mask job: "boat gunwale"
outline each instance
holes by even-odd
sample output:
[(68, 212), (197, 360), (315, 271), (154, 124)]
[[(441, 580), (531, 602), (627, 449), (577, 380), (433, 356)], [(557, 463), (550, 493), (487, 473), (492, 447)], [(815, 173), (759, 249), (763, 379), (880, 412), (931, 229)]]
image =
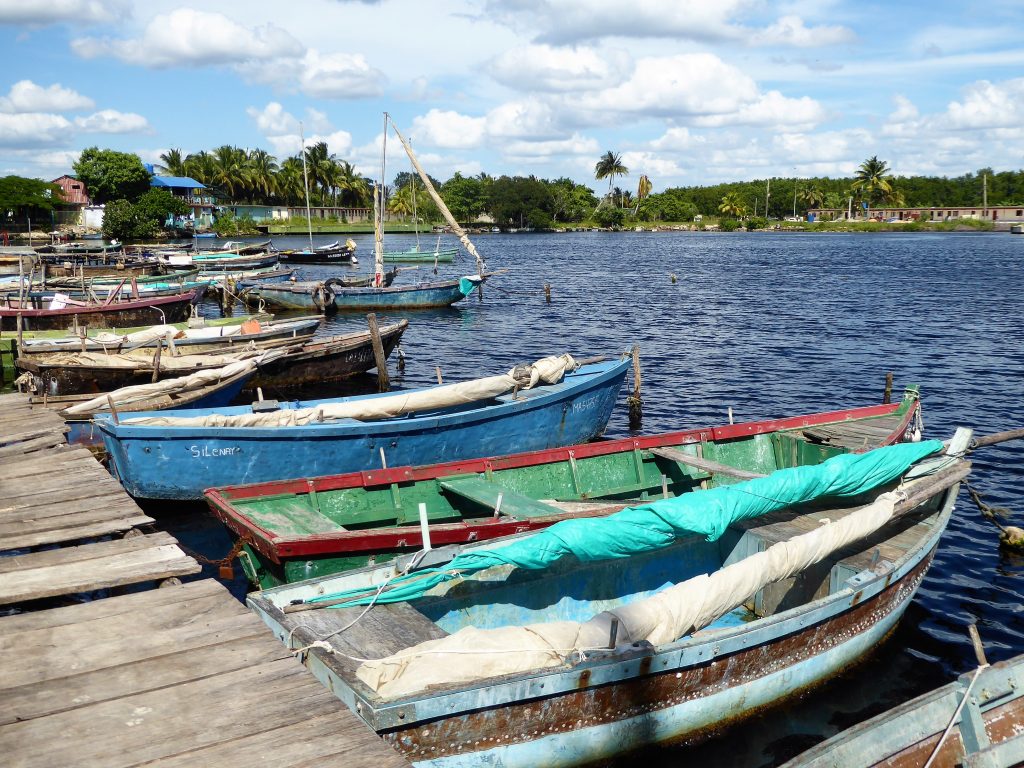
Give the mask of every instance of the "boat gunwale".
[[(343, 554), (357, 549), (336, 549), (348, 541), (367, 541), (366, 548), (381, 549), (395, 548), (400, 537), (413, 547), (420, 532), (413, 526), (394, 526), (311, 534), (302, 536), (282, 535), (258, 523), (233, 504), (269, 496), (302, 495), (365, 487), (382, 487), (396, 483), (421, 482), (459, 474), (478, 474), (639, 450), (753, 436), (806, 427), (893, 415), (906, 406), (906, 412), (898, 425), (880, 445), (891, 445), (903, 435), (921, 404), (916, 398), (907, 398), (896, 403), (871, 406), (709, 428), (701, 428), (641, 437), (595, 442), (573, 446), (438, 464), (387, 468), (281, 481), (271, 481), (206, 489), (204, 496), (213, 514), (239, 536), (248, 536), (257, 550), (277, 564), (285, 558), (330, 554)], [(526, 519), (484, 519), (471, 523), (463, 522), (431, 524), (431, 538), (435, 545), (467, 543), (461, 532), (469, 533), (475, 528), (492, 530), (498, 526), (510, 535), (544, 527), (550, 520), (538, 517)], [(588, 517), (594, 514), (577, 514), (572, 517)]]
[[(305, 649), (304, 663), (317, 678), (378, 732), (408, 728), (418, 723), (447, 719), (502, 706), (556, 698), (572, 691), (597, 688), (701, 666), (758, 646), (766, 645), (834, 619), (877, 598), (890, 589), (901, 589), (905, 578), (923, 564), (934, 551), (950, 519), (961, 479), (942, 489), (937, 489), (922, 505), (938, 495), (944, 496), (938, 509), (925, 519), (934, 519), (927, 533), (894, 563), (884, 560), (848, 579), (844, 587), (822, 597), (738, 626), (701, 631), (659, 646), (642, 646), (633, 651), (613, 651), (571, 664), (473, 681), (453, 690), (420, 693), (386, 701), (362, 683), (337, 674), (330, 662), (330, 652), (315, 646)], [(286, 615), (264, 595), (299, 588), (322, 580), (312, 579), (250, 594), (246, 602), (285, 643), (294, 633), (272, 614)], [(963, 464), (968, 472), (971, 464), (964, 460)], [(706, 656), (702, 646), (710, 646)], [(359, 570), (377, 570), (379, 566)]]
[(80, 305), (70, 306), (59, 309), (29, 309), (0, 307), (0, 317), (8, 317), (13, 318), (21, 315), (30, 319), (36, 317), (46, 318), (64, 316), (69, 316), (137, 309), (142, 309), (172, 303), (194, 302), (197, 295), (205, 291), (206, 286), (204, 285), (177, 294), (161, 295), (123, 301), (111, 301), (107, 303), (91, 303), (87, 305)]
[[(363, 421), (344, 419), (304, 425), (264, 427), (211, 427), (207, 428), (162, 426), (158, 427), (116, 423), (105, 415), (96, 421), (97, 426), (115, 439), (159, 440), (190, 439), (198, 428), (219, 439), (238, 439), (259, 440), (270, 438), (282, 441), (291, 439), (300, 440), (315, 438), (334, 439), (347, 433), (362, 434), (371, 426), (378, 438), (399, 435), (406, 432), (432, 430), (449, 421), (462, 426), (479, 421), (489, 421), (517, 411), (541, 409), (567, 396), (566, 376), (559, 384), (543, 385), (547, 390), (532, 398), (500, 401), (497, 405), (482, 405), (473, 409), (434, 411), (422, 416), (402, 416), (388, 419)], [(618, 362), (593, 364), (585, 367), (604, 368), (588, 375), (586, 382), (581, 382), (581, 392), (603, 385), (610, 380), (624, 375), (632, 362), (628, 357)], [(316, 403), (367, 400), (402, 393), (398, 391), (324, 400), (296, 401), (281, 404), (297, 408), (314, 408)], [(156, 416), (166, 416), (166, 413), (152, 412)], [(144, 416), (147, 412), (139, 412), (136, 417)], [(232, 406), (243, 409), (249, 406)], [(480, 401), (489, 404), (493, 400)]]

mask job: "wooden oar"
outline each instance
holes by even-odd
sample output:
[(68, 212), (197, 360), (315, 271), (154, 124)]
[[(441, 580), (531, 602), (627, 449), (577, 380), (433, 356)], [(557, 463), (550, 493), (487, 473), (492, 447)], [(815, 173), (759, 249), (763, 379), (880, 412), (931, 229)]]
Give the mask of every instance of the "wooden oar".
[(1012, 440), (1024, 438), (1024, 428), (1018, 428), (975, 438), (970, 445), (970, 450), (994, 444)]

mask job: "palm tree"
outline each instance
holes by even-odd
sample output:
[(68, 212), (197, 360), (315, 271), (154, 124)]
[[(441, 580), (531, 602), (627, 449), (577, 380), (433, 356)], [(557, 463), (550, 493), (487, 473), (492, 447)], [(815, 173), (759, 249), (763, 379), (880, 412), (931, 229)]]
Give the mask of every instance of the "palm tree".
[(388, 202), (388, 208), (389, 212), (401, 216), (403, 220), (408, 216), (412, 215), (414, 211), (413, 200), (413, 187), (411, 184), (398, 187)]
[(286, 203), (292, 205), (303, 204), (305, 199), (302, 161), (300, 156), (292, 156), (282, 162), (275, 178), (276, 190), (276, 195)]
[(826, 196), (826, 192), (820, 184), (816, 182), (812, 182), (800, 189), (799, 196), (802, 202), (809, 208), (819, 208), (824, 201)]
[(730, 192), (723, 197), (718, 209), (721, 213), (727, 216), (739, 218), (745, 214), (746, 208), (738, 193), (734, 192)]
[(178, 177), (186, 176), (185, 167), (185, 160), (180, 149), (173, 148), (159, 155), (161, 163), (158, 167), (165, 174)]
[(248, 171), (247, 175), (252, 193), (261, 192), (265, 202), (276, 190), (276, 175), (279, 169), (276, 158), (263, 149), (255, 149), (248, 153), (247, 161)]
[[(610, 200), (612, 196), (612, 185), (616, 176), (623, 176), (629, 173), (628, 168), (624, 166), (621, 160), (621, 154), (608, 151), (599, 159), (595, 166), (595, 176), (597, 180), (608, 178), (609, 184), (608, 199)], [(598, 202), (599, 209), (604, 200)]]
[(636, 196), (636, 207), (634, 211), (634, 217), (637, 213), (641, 202), (649, 196), (653, 188), (653, 184), (647, 175), (641, 175), (638, 184)]
[(213, 150), (212, 154), (214, 165), (213, 183), (223, 189), (227, 194), (230, 200), (236, 200), (248, 187), (248, 156), (245, 150), (228, 145), (223, 145)]
[(200, 152), (188, 155), (183, 164), (183, 169), (185, 174), (204, 184), (210, 185), (214, 183), (215, 168), (215, 164), (212, 156), (204, 150)]
[(889, 173), (890, 169), (885, 161), (878, 160), (877, 156), (872, 156), (861, 164), (854, 178), (852, 189), (860, 192), (863, 199), (873, 206), (878, 199), (883, 198), (892, 191), (893, 177)]
[(366, 179), (358, 175), (353, 165), (341, 159), (338, 163), (339, 171), (338, 186), (341, 192), (341, 197), (344, 204), (354, 207), (369, 207), (372, 199), (371, 188)]

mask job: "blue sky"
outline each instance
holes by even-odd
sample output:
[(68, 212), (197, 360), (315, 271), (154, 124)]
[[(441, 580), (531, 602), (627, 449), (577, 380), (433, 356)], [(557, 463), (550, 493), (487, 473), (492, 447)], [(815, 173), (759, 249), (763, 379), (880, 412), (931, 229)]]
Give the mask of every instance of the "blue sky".
[[(632, 187), (643, 172), (658, 190), (673, 186), (777, 176), (849, 175), (864, 158), (878, 154), (899, 174), (957, 175), (982, 168), (1024, 169), (1024, 4), (1018, 0), (943, 2), (769, 2), (750, 0), (335, 0), (184, 2), (108, 0), (0, 0), (0, 172), (52, 178), (69, 171), (80, 149), (94, 145), (135, 152), (150, 163), (170, 147), (190, 152), (226, 144), (266, 148), (280, 158), (298, 151), (300, 119), (308, 141), (319, 139), (368, 176), (378, 176), (383, 110), (410, 136), (427, 171), (443, 181), (454, 172), (567, 176), (595, 187), (592, 167), (605, 150), (620, 152), (631, 173), (620, 183)], [(390, 138), (387, 176), (409, 168)]]

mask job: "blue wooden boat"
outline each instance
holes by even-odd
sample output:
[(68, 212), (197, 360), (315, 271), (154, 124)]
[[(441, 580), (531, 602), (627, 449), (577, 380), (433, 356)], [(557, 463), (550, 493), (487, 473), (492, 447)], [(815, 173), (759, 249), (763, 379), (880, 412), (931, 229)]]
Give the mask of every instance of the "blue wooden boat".
[(334, 307), (341, 311), (377, 309), (411, 309), (450, 306), (468, 296), (486, 280), (486, 276), (474, 275), (451, 280), (427, 282), (406, 286), (351, 288), (342, 288), (334, 292)]
[(1024, 764), (1024, 654), (1002, 662), (982, 666), (950, 683), (845, 731), (784, 764), (784, 768), (919, 768), (934, 758), (934, 765), (964, 768), (1007, 768)]
[[(247, 304), (262, 302), (267, 305), (293, 309), (323, 311), (335, 309), (335, 293), (348, 289), (370, 287), (374, 279), (374, 275), (361, 275), (350, 277), (334, 277), (321, 281), (307, 281), (260, 283), (248, 287), (238, 296)], [(384, 274), (385, 287), (390, 286), (397, 274), (396, 269)]]
[[(114, 471), (131, 495), (150, 498), (199, 499), (211, 487), (380, 468), (382, 464), (411, 465), (562, 446), (596, 439), (605, 429), (630, 364), (629, 360), (584, 364), (556, 383), (518, 390), (514, 386), (483, 398), (459, 394), (459, 387), (475, 385), (476, 381), (397, 393), (277, 404), (277, 410), (249, 406), (184, 413), (143, 414), (116, 423), (108, 417), (97, 417)], [(437, 406), (411, 413), (393, 406), (410, 398), (438, 398), (452, 393), (462, 404)], [(399, 415), (376, 418), (331, 418), (332, 410), (344, 413), (352, 409), (378, 409)], [(273, 426), (288, 421), (299, 422), (294, 426)], [(493, 377), (478, 381), (491, 382), (503, 377)]]
[[(697, 740), (720, 726), (818, 685), (869, 652), (892, 631), (921, 583), (951, 515), (960, 481), (969, 474), (969, 463), (953, 455), (937, 456), (943, 444), (933, 440), (832, 457), (822, 464), (780, 470), (768, 476), (642, 504), (606, 518), (563, 521), (538, 533), (421, 552), (389, 563), (253, 593), (247, 602), (330, 690), (416, 766), (500, 766), (506, 768), (588, 765), (662, 740)], [(970, 432), (956, 434), (950, 450), (957, 454), (968, 447)]]

